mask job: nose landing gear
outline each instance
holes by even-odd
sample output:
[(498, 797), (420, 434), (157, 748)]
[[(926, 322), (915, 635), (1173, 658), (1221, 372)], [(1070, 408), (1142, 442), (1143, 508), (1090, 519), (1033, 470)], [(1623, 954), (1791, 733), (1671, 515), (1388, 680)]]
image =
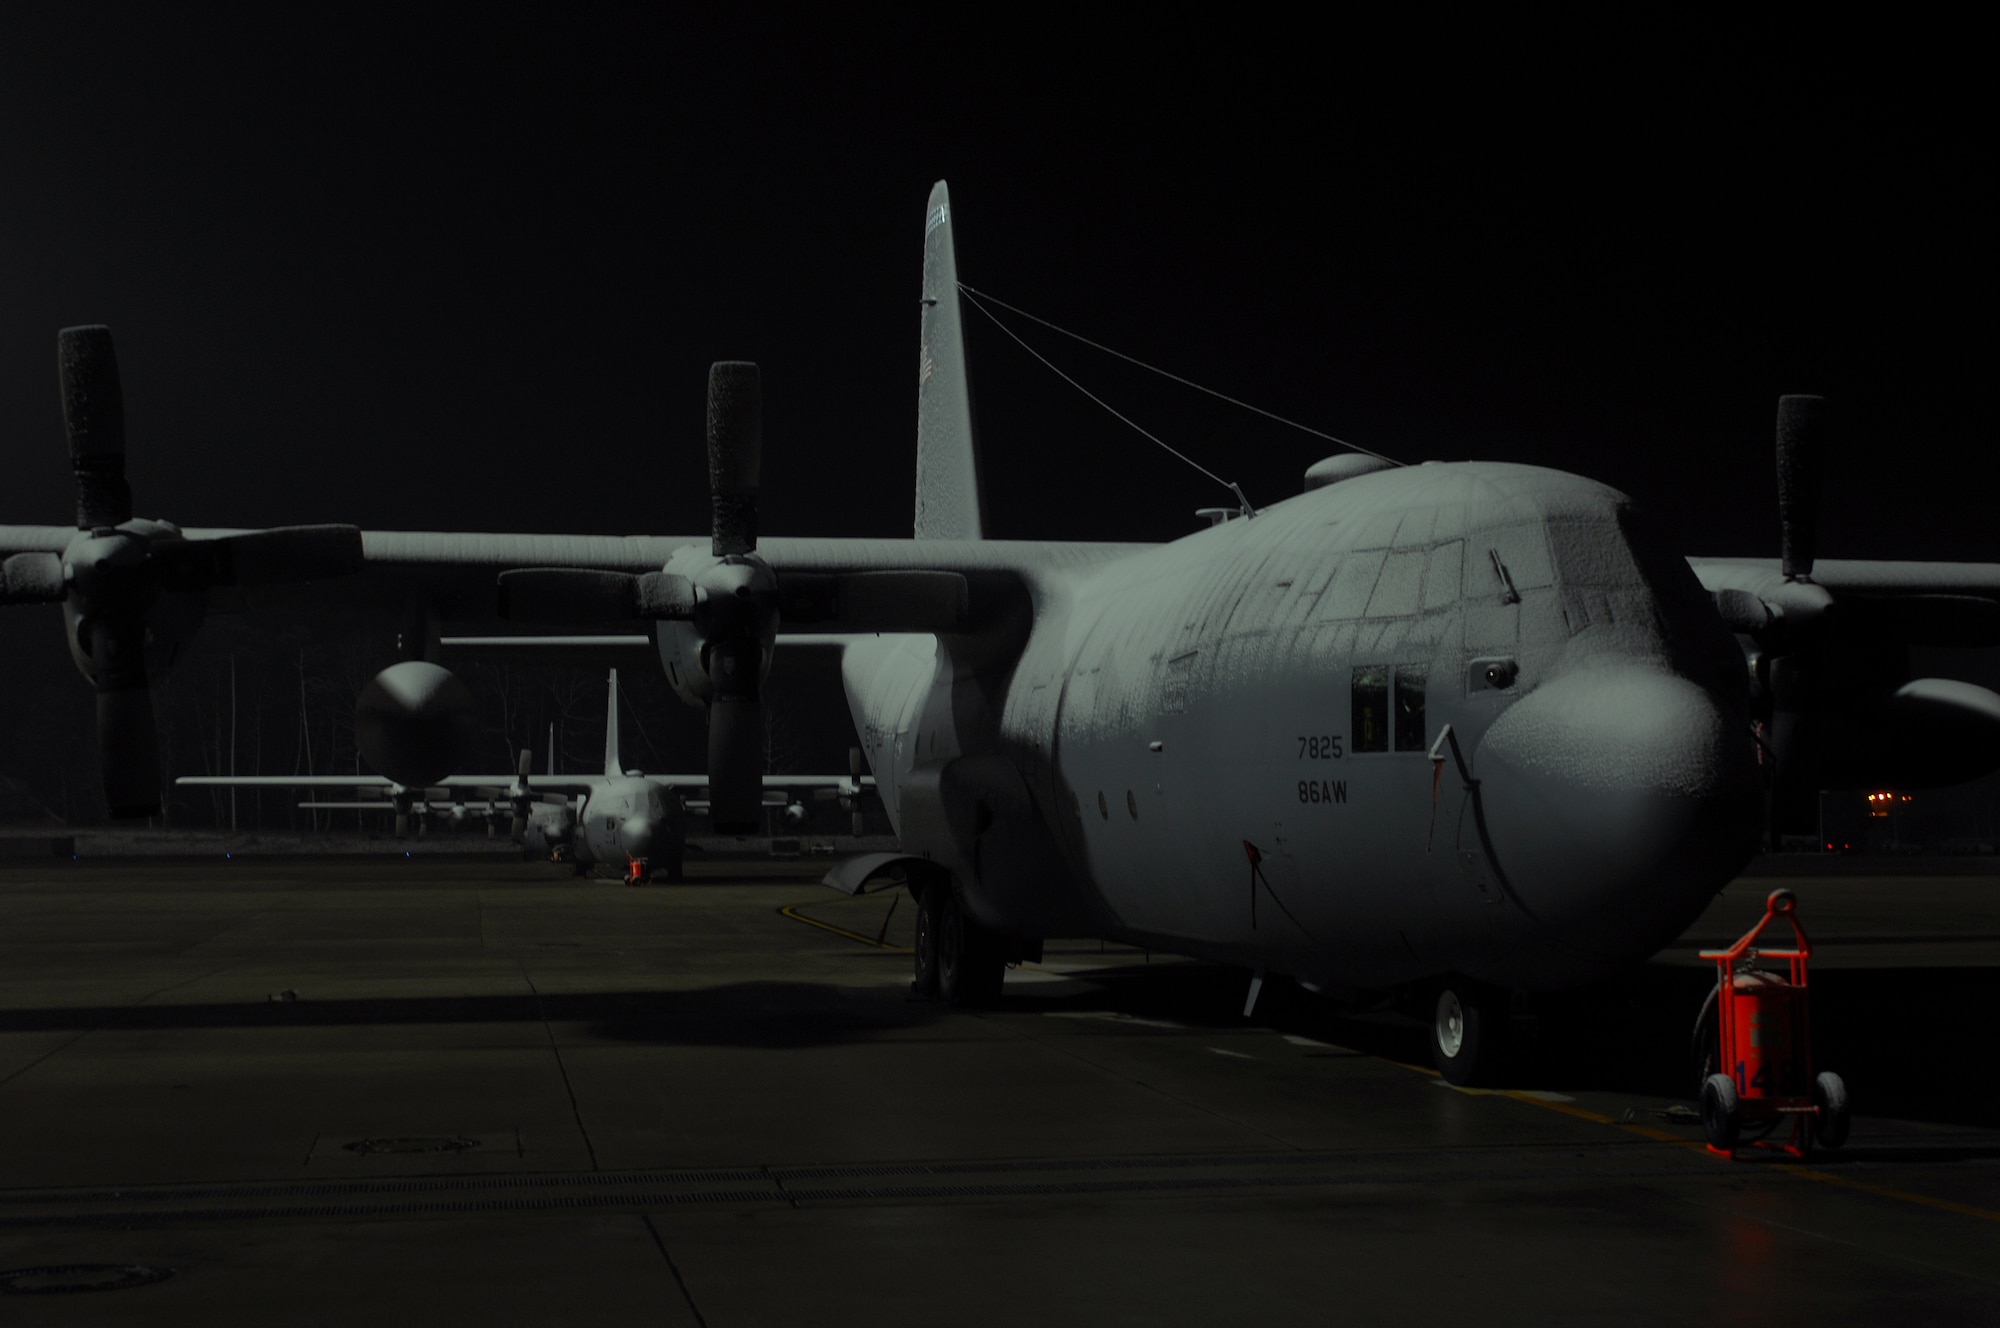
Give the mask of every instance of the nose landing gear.
[(951, 1005), (973, 1005), (992, 1001), (1000, 995), (1007, 958), (1000, 940), (967, 916), (949, 883), (941, 880), (925, 883), (919, 896), (914, 949), (913, 994), (921, 998), (934, 998)]
[(1508, 993), (1476, 983), (1451, 979), (1435, 988), (1429, 1018), (1432, 1056), (1437, 1069), (1448, 1082), (1460, 1086), (1489, 1085), (1498, 1081), (1504, 1071), (1510, 1024)]

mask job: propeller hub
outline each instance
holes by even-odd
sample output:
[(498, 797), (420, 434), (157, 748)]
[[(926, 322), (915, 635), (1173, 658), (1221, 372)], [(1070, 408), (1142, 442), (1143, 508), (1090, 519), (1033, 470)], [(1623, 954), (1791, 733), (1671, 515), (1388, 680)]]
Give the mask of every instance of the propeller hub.
[(714, 563), (694, 578), (698, 593), (693, 615), (694, 627), (708, 640), (755, 638), (760, 641), (775, 630), (777, 579), (768, 564), (753, 555), (737, 555)]

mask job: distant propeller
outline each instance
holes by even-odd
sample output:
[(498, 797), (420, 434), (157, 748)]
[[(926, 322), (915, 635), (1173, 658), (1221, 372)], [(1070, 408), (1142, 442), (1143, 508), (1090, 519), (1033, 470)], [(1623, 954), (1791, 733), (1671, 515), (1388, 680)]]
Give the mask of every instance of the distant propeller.
[(1779, 398), (1776, 425), (1776, 451), (1783, 576), (1788, 580), (1809, 580), (1817, 550), (1819, 503), (1828, 442), (1829, 418), (1824, 397), (1814, 395), (1786, 395)]
[(523, 748), (519, 754), (515, 779), (508, 792), (512, 815), (510, 823), (510, 837), (516, 841), (522, 840), (525, 833), (529, 803), (531, 798), (528, 782), (532, 767), (532, 750)]
[(152, 666), (171, 663), (174, 630), (199, 618), (185, 603), (170, 613), (161, 602), (162, 594), (199, 595), (213, 587), (294, 582), (356, 572), (363, 562), (359, 528), (342, 525), (277, 528), (208, 539), (188, 539), (170, 522), (134, 519), (125, 468), (125, 428), (122, 390), (111, 330), (95, 325), (63, 329), (58, 335), (58, 367), (66, 432), (77, 489), (77, 534), (61, 555), (39, 552), (16, 554), (0, 566), (0, 605), (62, 602), (74, 657), (97, 689), (98, 743), (106, 797), (112, 816), (147, 816), (159, 810), (159, 756), (150, 691)]

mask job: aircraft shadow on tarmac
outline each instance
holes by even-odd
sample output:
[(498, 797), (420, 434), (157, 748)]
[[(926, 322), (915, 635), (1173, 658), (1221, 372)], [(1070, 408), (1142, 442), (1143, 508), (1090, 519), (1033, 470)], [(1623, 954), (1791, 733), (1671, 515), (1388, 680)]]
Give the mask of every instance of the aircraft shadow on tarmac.
[(510, 1023), (587, 1023), (601, 1036), (667, 1045), (716, 1045), (779, 1049), (860, 1040), (924, 1023), (942, 1013), (932, 1006), (877, 997), (823, 984), (764, 981), (671, 991), (333, 999), (126, 1006), (29, 1008), (0, 1011), (0, 1033), (59, 1030), (147, 1030)]
[[(0, 1009), (0, 1033), (63, 1030), (150, 1030), (479, 1023), (587, 1023), (601, 1036), (636, 1043), (781, 1049), (867, 1041), (953, 1017), (954, 1011), (912, 998), (899, 986), (857, 987), (759, 980), (683, 990), (380, 998)], [(1988, 1055), (1967, 1040), (1963, 1014), (1985, 1009), (1999, 973), (1986, 967), (1826, 970), (1813, 978), (1815, 1064), (1843, 1074), (1857, 1115), (1991, 1127), (2000, 1126), (2000, 1101), (1984, 1090)], [(1517, 1051), (1509, 1080), (1521, 1088), (1635, 1093), (1683, 1103), (1695, 1096), (1692, 1024), (1713, 979), (1697, 968), (1652, 964), (1614, 981), (1545, 997), (1515, 1024)], [(1135, 957), (1043, 994), (1033, 985), (1011, 988), (990, 1008), (993, 1014), (1104, 1011), (1168, 1025), (1130, 1024), (1132, 1035), (1239, 1026), (1246, 976), (1240, 969), (1187, 961), (1149, 963)], [(1254, 1024), (1331, 1043), (1328, 1055), (1365, 1054), (1418, 1066), (1428, 1065), (1426, 1034), (1414, 1020), (1390, 1009), (1356, 1012), (1286, 983), (1267, 984)]]
[[(2000, 975), (1989, 967), (1821, 970), (1812, 979), (1815, 1056), (1817, 1066), (1839, 1071), (1848, 1083), (1858, 1115), (2000, 1128), (2000, 1101), (1986, 1091), (1987, 1055), (1967, 1042), (1961, 1014), (1986, 1008)], [(1698, 1084), (1692, 1025), (1715, 979), (1702, 968), (1655, 963), (1608, 982), (1539, 997), (1531, 1011), (1516, 1020), (1516, 1054), (1508, 1082), (1522, 1088), (1656, 1095), (1664, 1103), (1693, 1101)], [(1091, 1008), (1202, 1027), (1238, 1026), (1246, 978), (1241, 970), (1203, 964), (1136, 965), (1090, 976), (1098, 991), (1047, 1008)], [(1260, 998), (1254, 1023), (1410, 1065), (1429, 1066), (1427, 1036), (1414, 1019), (1391, 1010), (1355, 1012), (1285, 983), (1271, 983)]]

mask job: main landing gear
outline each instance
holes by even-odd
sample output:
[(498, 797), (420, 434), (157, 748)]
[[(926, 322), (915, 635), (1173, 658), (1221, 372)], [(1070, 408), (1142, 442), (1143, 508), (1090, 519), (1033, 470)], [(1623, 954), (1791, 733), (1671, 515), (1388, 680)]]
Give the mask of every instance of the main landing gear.
[(1489, 1085), (1498, 1081), (1504, 1072), (1510, 1030), (1509, 993), (1476, 983), (1450, 979), (1432, 988), (1428, 1019), (1433, 1060), (1441, 1075), (1450, 1083), (1461, 1086)]
[(967, 916), (948, 881), (932, 880), (919, 887), (914, 943), (913, 994), (953, 1005), (976, 1005), (998, 999), (1007, 958), (998, 938)]

